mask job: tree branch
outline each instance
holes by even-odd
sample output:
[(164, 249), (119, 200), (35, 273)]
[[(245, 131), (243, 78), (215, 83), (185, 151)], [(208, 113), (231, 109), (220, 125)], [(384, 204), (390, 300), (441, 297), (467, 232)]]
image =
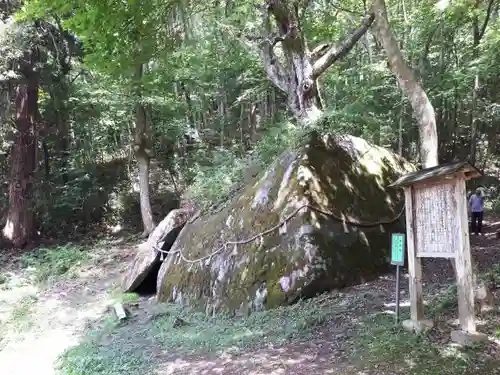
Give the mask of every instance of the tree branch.
[(479, 39), (481, 39), (484, 35), (491, 16), (492, 10), (492, 8), (495, 2), (494, 0), (489, 0), (488, 6), (486, 12), (487, 12), (481, 29), (479, 33)]
[(374, 21), (374, 14), (370, 13), (363, 18), (361, 25), (357, 28), (347, 37), (342, 41), (331, 46), (326, 53), (315, 62), (313, 68), (313, 75), (314, 79), (318, 78), (323, 73), (336, 61), (346, 56), (360, 38), (366, 33), (368, 29)]
[(335, 9), (348, 13), (352, 14), (359, 15), (363, 16), (364, 14), (358, 11), (353, 10), (337, 5), (333, 5), (329, 5)]
[(314, 48), (310, 53), (311, 58), (313, 62), (317, 60), (325, 54), (330, 46), (330, 44), (326, 43), (322, 43)]
[(261, 48), (261, 57), (263, 61), (267, 75), (271, 82), (284, 92), (288, 93), (288, 84), (286, 80), (285, 71), (283, 67), (280, 63), (278, 59), (275, 55), (273, 49), (273, 44), (267, 40), (262, 43)]
[(289, 88), (285, 73), (285, 69), (280, 63), (274, 52), (274, 46), (279, 42), (283, 42), (288, 37), (289, 30), (282, 36), (275, 36), (274, 38), (271, 30), (270, 15), (269, 9), (270, 5), (268, 4), (267, 6), (262, 8), (263, 26), (263, 32), (267, 34), (262, 36), (260, 47), (260, 54), (264, 64), (267, 75), (273, 84), (281, 90), (287, 93)]

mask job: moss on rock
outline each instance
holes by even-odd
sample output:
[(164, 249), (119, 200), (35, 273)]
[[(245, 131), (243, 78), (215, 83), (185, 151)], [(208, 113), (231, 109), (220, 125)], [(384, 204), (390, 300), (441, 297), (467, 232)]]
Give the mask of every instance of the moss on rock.
[[(315, 134), (308, 143), (297, 150), (285, 153), (217, 213), (201, 217), (184, 228), (159, 272), (158, 285), (158, 300), (163, 301), (174, 301), (205, 309), (209, 313), (220, 311), (241, 314), (294, 302), (299, 298), (312, 296), (318, 293), (369, 279), (383, 271), (387, 264), (390, 233), (402, 229), (402, 195), (395, 189), (386, 189), (388, 185), (402, 174), (414, 170), (414, 166), (387, 150), (370, 144), (359, 138), (348, 136), (328, 136), (321, 138)], [(275, 230), (252, 241), (246, 240), (275, 226), (305, 204), (309, 205)], [(241, 241), (246, 243), (223, 245), (229, 241)]]

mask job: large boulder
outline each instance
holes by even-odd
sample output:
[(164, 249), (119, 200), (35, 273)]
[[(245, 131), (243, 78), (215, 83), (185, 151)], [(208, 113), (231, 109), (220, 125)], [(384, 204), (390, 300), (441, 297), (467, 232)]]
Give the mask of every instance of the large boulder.
[[(162, 261), (164, 257), (162, 257), (162, 250), (165, 253), (171, 248), (178, 235), (188, 219), (190, 212), (183, 209), (175, 209), (170, 212), (157, 226), (144, 243), (138, 245), (136, 255), (125, 276), (122, 281), (122, 290), (127, 293), (136, 292), (147, 294), (154, 291), (156, 287), (156, 277)], [(154, 283), (151, 289), (150, 281)]]
[(158, 274), (157, 297), (159, 301), (173, 301), (204, 309), (210, 314), (220, 311), (239, 314), (290, 303), (300, 298), (367, 280), (377, 275), (388, 266), (390, 233), (404, 229), (403, 201), (401, 191), (386, 187), (401, 175), (415, 170), (411, 164), (386, 149), (369, 144), (364, 139), (348, 136), (326, 136), (322, 138), (315, 134), (307, 144), (294, 151), (285, 153), (218, 212), (203, 216), (184, 227)]

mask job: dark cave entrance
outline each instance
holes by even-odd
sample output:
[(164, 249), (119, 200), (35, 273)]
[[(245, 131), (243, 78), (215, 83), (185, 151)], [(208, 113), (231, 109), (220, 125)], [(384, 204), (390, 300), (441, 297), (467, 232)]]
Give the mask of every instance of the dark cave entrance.
[(163, 259), (160, 252), (157, 253), (155, 258), (144, 278), (135, 289), (131, 290), (132, 293), (136, 293), (140, 296), (146, 297), (150, 297), (156, 295), (157, 291), (157, 280), (159, 271), (162, 265), (163, 261), (167, 256), (169, 251), (172, 247), (179, 234), (183, 227), (183, 225), (172, 229), (166, 236), (163, 244), (161, 250), (167, 253), (163, 253)]
[(157, 289), (157, 277), (162, 264), (159, 254), (152, 265), (143, 281), (138, 285), (136, 289), (131, 291), (138, 294), (139, 296), (148, 297), (156, 295)]

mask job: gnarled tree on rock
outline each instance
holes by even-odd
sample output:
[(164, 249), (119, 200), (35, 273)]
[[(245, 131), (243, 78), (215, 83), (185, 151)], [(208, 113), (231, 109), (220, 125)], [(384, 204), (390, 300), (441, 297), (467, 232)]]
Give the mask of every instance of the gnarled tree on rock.
[(259, 38), (259, 50), (268, 78), (273, 84), (287, 95), (288, 106), (294, 117), (303, 125), (316, 121), (321, 115), (324, 110), (318, 85), (318, 79), (333, 63), (347, 55), (359, 39), (364, 35), (371, 25), (374, 19), (373, 14), (367, 14), (361, 21), (359, 26), (348, 34), (342, 41), (320, 44), (311, 50), (302, 29), (301, 19), (308, 5), (309, 1), (277, 0), (267, 0), (260, 8), (262, 15), (262, 34)]

